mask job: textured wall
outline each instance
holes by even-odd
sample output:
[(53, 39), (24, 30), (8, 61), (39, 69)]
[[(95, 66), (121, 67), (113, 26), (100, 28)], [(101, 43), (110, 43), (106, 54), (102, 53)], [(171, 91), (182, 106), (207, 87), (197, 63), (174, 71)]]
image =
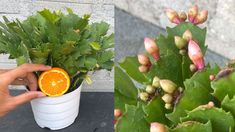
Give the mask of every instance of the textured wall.
[[(105, 21), (110, 24), (111, 27), (110, 32), (114, 32), (114, 9), (113, 0), (1, 0), (0, 3), (0, 20), (2, 20), (2, 16), (4, 15), (11, 19), (13, 19), (17, 18), (22, 20), (26, 18), (28, 16), (33, 14), (38, 10), (40, 10), (44, 8), (48, 8), (54, 10), (59, 10), (66, 11), (66, 7), (72, 8), (77, 14), (81, 15), (89, 13), (91, 13), (91, 22), (100, 21)], [(113, 72), (107, 72), (103, 70), (95, 73), (89, 73), (92, 74), (93, 84), (89, 86), (85, 84), (85, 89), (84, 87), (83, 91), (113, 91)], [(0, 68), (9, 68), (16, 67), (15, 61), (13, 60), (8, 60), (6, 55), (0, 55)]]
[(126, 11), (133, 15), (143, 19), (156, 25), (164, 28), (167, 26), (174, 26), (169, 23), (164, 12), (164, 9), (169, 7), (175, 9), (179, 11), (183, 10), (186, 11), (191, 5), (197, 4), (201, 8), (209, 10), (209, 20), (205, 24), (201, 25), (203, 27), (208, 26), (208, 34), (206, 42), (210, 49), (226, 57), (231, 58), (235, 58), (235, 44), (235, 6), (235, 0), (176, 0), (137, 0), (139, 1), (133, 0), (116, 0), (115, 3), (117, 7)]

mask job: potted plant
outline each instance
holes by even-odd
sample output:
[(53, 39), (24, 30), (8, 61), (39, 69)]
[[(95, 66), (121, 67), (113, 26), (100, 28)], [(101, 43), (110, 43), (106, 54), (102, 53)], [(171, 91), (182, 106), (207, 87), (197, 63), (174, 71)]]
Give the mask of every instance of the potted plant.
[[(169, 20), (177, 25), (174, 28), (166, 27), (167, 36), (160, 35), (155, 39), (146, 38), (144, 42), (147, 53), (141, 54), (131, 57), (127, 57), (115, 67), (115, 108), (114, 112), (115, 120), (115, 130), (118, 132), (148, 132), (146, 131), (155, 132), (216, 132), (214, 131), (223, 132), (234, 131), (235, 121), (235, 96), (235, 83), (234, 61), (229, 63), (225, 68), (221, 68), (217, 65), (204, 64), (204, 57), (207, 47), (205, 44), (206, 32), (206, 28), (201, 28), (197, 25), (206, 21), (208, 12), (205, 10), (199, 12), (197, 5), (189, 9), (187, 14), (183, 12), (179, 13), (171, 9), (165, 10)], [(186, 22), (187, 17), (188, 21)]]
[[(16, 59), (18, 65), (28, 63), (43, 64), (61, 68), (67, 72), (71, 82), (69, 89), (66, 94), (58, 97), (47, 97), (40, 99), (36, 99), (31, 102), (32, 107), (35, 119), (37, 123), (40, 127), (46, 127), (55, 130), (66, 127), (73, 123), (78, 114), (80, 98), (81, 87), (83, 80), (90, 82), (91, 80), (87, 74), (89, 71), (93, 71), (103, 69), (111, 70), (113, 66), (113, 58), (114, 34), (108, 34), (109, 26), (107, 23), (103, 22), (89, 23), (89, 19), (90, 15), (85, 15), (81, 17), (75, 14), (69, 7), (67, 10), (68, 14), (65, 14), (60, 11), (52, 12), (47, 9), (40, 11), (38, 11), (36, 15), (29, 16), (26, 20), (20, 22), (17, 18), (15, 21), (11, 21), (4, 17), (3, 18), (5, 22), (0, 22), (0, 52), (10, 54), (9, 59)], [(34, 74), (39, 77), (42, 73), (38, 72)]]

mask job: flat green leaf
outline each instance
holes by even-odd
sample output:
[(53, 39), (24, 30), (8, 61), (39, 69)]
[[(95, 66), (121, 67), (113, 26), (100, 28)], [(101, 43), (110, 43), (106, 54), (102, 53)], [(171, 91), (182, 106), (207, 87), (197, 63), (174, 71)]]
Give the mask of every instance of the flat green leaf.
[(119, 63), (120, 65), (126, 72), (131, 78), (141, 83), (148, 82), (151, 80), (151, 79), (146, 76), (146, 74), (141, 73), (138, 68), (140, 65), (138, 61), (137, 57), (126, 57), (124, 60)]
[(133, 99), (137, 100), (138, 92), (137, 94), (137, 89), (130, 78), (129, 78), (127, 74), (122, 71), (122, 69), (118, 68), (120, 67), (115, 66), (115, 80), (114, 84), (115, 90), (119, 91), (121, 94), (131, 99)]
[(115, 88), (114, 97), (114, 105), (115, 109), (121, 109), (122, 112), (126, 111), (125, 110), (125, 106), (126, 104), (131, 105), (137, 105), (137, 100), (132, 98), (130, 98), (122, 94), (116, 89)]
[(92, 69), (96, 66), (97, 62), (98, 61), (94, 58), (92, 57), (86, 57), (85, 61), (85, 65), (87, 68), (88, 69)]
[(187, 117), (182, 118), (182, 121), (188, 121), (192, 120), (200, 122), (205, 123), (209, 121), (210, 121), (212, 125), (212, 129), (213, 131), (224, 132), (229, 132), (231, 128), (234, 128), (234, 120), (232, 114), (228, 112), (227, 114), (224, 110), (214, 107), (212, 108), (197, 108), (189, 112)]
[(229, 112), (232, 112), (230, 113), (234, 116), (232, 117), (235, 117), (235, 96), (232, 96), (234, 97), (230, 99), (228, 95), (226, 96), (225, 97), (221, 103), (221, 107), (225, 110)]
[(211, 85), (214, 90), (214, 91), (213, 95), (219, 99), (221, 102), (226, 95), (228, 95), (231, 99), (235, 94), (235, 72), (232, 73), (227, 76), (221, 78), (217, 80), (211, 82)]
[(176, 128), (167, 130), (170, 132), (212, 132), (212, 126), (210, 121), (209, 121), (205, 124), (199, 122), (193, 121), (186, 121), (188, 122), (184, 122), (177, 125)]
[(142, 108), (142, 106), (143, 105), (139, 104), (136, 106), (130, 105), (126, 105), (126, 111), (117, 123), (116, 128), (116, 132), (148, 132), (150, 128), (150, 126), (147, 122), (144, 117), (145, 114)]
[(91, 42), (90, 45), (94, 50), (100, 50), (101, 49), (101, 45), (99, 43), (95, 42)]
[(146, 113), (146, 117), (145, 118), (148, 122), (149, 123), (154, 122), (158, 122), (164, 124), (168, 124), (169, 122), (169, 121), (165, 116), (165, 115), (167, 111), (164, 106), (165, 104), (161, 98), (159, 97), (161, 96), (158, 96), (156, 97), (149, 102), (144, 108), (144, 112)]
[(216, 74), (219, 70), (219, 68), (218, 67), (212, 68), (214, 69), (207, 68), (194, 74), (191, 78), (186, 80), (184, 83), (185, 89), (181, 98), (177, 105), (175, 107), (173, 112), (167, 115), (168, 118), (175, 123), (179, 123), (180, 120), (178, 119), (181, 117), (186, 116), (186, 111), (192, 110), (193, 109), (200, 105), (206, 104), (210, 101), (214, 100), (214, 98), (211, 94), (211, 90), (212, 90), (210, 86), (209, 76), (212, 74)]

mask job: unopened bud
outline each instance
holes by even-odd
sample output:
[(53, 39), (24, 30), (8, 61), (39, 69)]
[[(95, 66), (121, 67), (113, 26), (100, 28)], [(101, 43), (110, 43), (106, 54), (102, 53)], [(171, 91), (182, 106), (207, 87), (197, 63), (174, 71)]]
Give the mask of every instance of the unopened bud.
[(184, 32), (182, 38), (183, 36), (183, 40), (184, 38), (188, 43), (192, 38), (192, 34), (190, 30), (189, 29)]
[(196, 17), (198, 13), (198, 7), (199, 6), (195, 5), (191, 7), (188, 12), (188, 19), (192, 24), (194, 21), (194, 20)]
[(193, 64), (190, 64), (190, 71), (194, 73), (195, 72), (197, 71), (197, 67)]
[(172, 105), (167, 103), (165, 105), (166, 110), (167, 109), (172, 109)]
[(159, 51), (159, 49), (157, 45), (153, 39), (149, 38), (146, 37), (144, 40), (145, 48), (148, 53), (152, 55), (155, 60), (159, 60), (160, 56)]
[(156, 90), (153, 86), (149, 85), (147, 85), (145, 91), (150, 94), (151, 94), (155, 93), (155, 89)]
[(184, 55), (182, 56), (186, 55), (187, 52), (186, 49), (181, 49), (180, 51), (179, 49), (179, 54)]
[(74, 30), (76, 33), (80, 33), (80, 31), (81, 30), (78, 29)]
[(162, 96), (162, 100), (166, 103), (170, 103), (169, 104), (171, 103), (173, 99), (172, 95), (168, 94), (166, 94)]
[(166, 14), (170, 22), (177, 24), (179, 24), (181, 21), (178, 15), (178, 14), (175, 10), (168, 8), (170, 9), (166, 9)]
[(188, 46), (188, 53), (189, 57), (194, 64), (197, 68), (199, 70), (201, 70), (205, 67), (203, 55), (200, 48), (196, 42), (192, 40), (190, 40)]
[(210, 103), (209, 101), (207, 105), (208, 107), (209, 108), (213, 108), (214, 106), (214, 102), (210, 101)]
[(150, 128), (150, 132), (166, 132), (166, 129), (164, 125), (160, 123), (156, 122), (152, 122)]
[(120, 109), (114, 109), (114, 117), (117, 118), (122, 116), (122, 113)]
[(145, 65), (146, 66), (151, 65), (151, 63), (148, 57), (144, 54), (140, 54), (136, 57), (138, 57), (138, 60), (141, 65)]
[(182, 93), (184, 89), (181, 87), (178, 88), (178, 89), (180, 93)]
[(172, 93), (173, 93), (177, 86), (175, 83), (169, 80), (160, 80), (160, 85), (163, 90), (164, 91), (171, 94)]
[(179, 17), (182, 23), (183, 22), (187, 19), (187, 16), (185, 12), (181, 12), (179, 15)]
[(156, 88), (160, 87), (160, 80), (156, 75), (153, 79), (152, 86)]
[(200, 24), (204, 23), (207, 19), (208, 15), (208, 11), (206, 10), (204, 10), (200, 12), (196, 17), (193, 23), (196, 24)]
[(149, 99), (149, 97), (148, 93), (144, 92), (141, 92), (139, 95), (140, 99), (145, 102)]
[(213, 81), (215, 79), (215, 75), (210, 75), (209, 77), (210, 81)]
[(139, 71), (142, 73), (148, 72), (149, 68), (148, 66), (142, 65), (140, 66), (139, 67)]
[(187, 44), (187, 41), (184, 39), (178, 36), (175, 36), (174, 38), (176, 47), (179, 49), (180, 49), (184, 48)]

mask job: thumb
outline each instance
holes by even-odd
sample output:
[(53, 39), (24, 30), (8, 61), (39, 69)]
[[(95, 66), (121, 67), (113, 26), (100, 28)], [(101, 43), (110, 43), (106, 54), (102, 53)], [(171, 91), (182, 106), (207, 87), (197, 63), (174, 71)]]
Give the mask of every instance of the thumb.
[(16, 106), (14, 107), (21, 105), (30, 101), (37, 98), (45, 97), (46, 95), (41, 92), (37, 91), (30, 91), (28, 92), (27, 92), (23, 94), (16, 96), (12, 97), (12, 101), (11, 99), (12, 103)]

